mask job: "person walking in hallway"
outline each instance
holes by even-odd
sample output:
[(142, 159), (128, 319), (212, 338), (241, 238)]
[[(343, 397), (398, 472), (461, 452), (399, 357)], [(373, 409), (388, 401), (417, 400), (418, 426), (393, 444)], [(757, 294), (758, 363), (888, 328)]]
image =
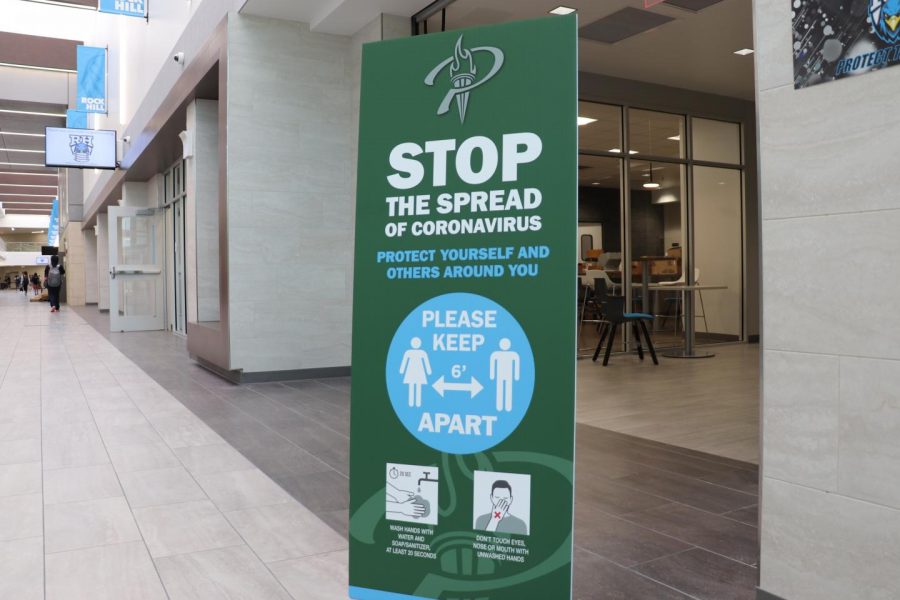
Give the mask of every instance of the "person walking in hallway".
[(31, 283), (34, 297), (40, 295), (41, 291), (41, 280), (36, 271), (31, 277)]
[(23, 271), (22, 274), (21, 289), (27, 296), (29, 289), (29, 277), (27, 271)]
[(51, 307), (51, 312), (59, 312), (60, 308), (59, 299), (63, 276), (65, 272), (64, 268), (59, 263), (59, 257), (54, 255), (51, 259), (50, 265), (46, 266), (44, 277), (47, 283), (48, 294)]

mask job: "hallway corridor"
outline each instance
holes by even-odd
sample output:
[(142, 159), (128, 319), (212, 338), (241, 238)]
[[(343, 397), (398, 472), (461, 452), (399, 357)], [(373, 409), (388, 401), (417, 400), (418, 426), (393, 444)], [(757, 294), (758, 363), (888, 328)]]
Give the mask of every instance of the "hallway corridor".
[(221, 598), (341, 598), (346, 588), (346, 541), (259, 470), (68, 307), (52, 315), (45, 303), (31, 303), (12, 291), (0, 293), (0, 374), (0, 598), (20, 600), (135, 600)]

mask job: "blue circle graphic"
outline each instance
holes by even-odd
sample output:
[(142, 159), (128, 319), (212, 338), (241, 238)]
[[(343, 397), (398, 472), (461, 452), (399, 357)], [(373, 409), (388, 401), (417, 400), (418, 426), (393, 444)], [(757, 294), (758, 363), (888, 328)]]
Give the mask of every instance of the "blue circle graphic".
[(440, 451), (455, 454), (469, 454), (484, 451), (497, 445), (515, 431), (529, 409), (534, 389), (534, 358), (528, 338), (517, 320), (503, 307), (489, 298), (469, 293), (451, 293), (432, 298), (414, 309), (397, 328), (388, 352), (385, 372), (388, 392), (393, 407), (402, 424), (423, 444)]

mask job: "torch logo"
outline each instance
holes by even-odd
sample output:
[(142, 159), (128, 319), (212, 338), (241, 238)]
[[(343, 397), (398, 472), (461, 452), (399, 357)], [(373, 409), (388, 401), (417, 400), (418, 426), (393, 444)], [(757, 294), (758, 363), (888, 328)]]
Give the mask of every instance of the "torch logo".
[[(455, 101), (461, 124), (465, 121), (469, 98), (471, 91), (489, 81), (498, 73), (504, 62), (504, 53), (498, 48), (485, 46), (468, 49), (463, 46), (463, 36), (459, 36), (455, 46), (454, 54), (437, 65), (426, 77), (424, 83), (429, 86), (434, 86), (437, 77), (449, 67), (449, 81), (451, 89), (447, 93), (438, 108), (437, 115), (443, 115), (450, 111), (451, 104)], [(492, 57), (493, 63), (488, 71), (482, 77), (478, 78), (478, 68), (475, 61), (477, 53), (484, 53)]]

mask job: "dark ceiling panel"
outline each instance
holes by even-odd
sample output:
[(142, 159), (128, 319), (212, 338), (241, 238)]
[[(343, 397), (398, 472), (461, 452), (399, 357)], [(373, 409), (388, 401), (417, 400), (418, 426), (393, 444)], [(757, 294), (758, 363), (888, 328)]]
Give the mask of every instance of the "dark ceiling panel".
[(581, 28), (579, 34), (581, 38), (612, 44), (649, 30), (674, 20), (674, 18), (644, 10), (628, 7), (611, 14)]
[(694, 12), (698, 12), (722, 1), (723, 0), (665, 0), (666, 4)]
[(59, 69), (76, 70), (76, 47), (83, 42), (77, 41), (4, 32), (0, 32), (0, 62), (10, 64)]

